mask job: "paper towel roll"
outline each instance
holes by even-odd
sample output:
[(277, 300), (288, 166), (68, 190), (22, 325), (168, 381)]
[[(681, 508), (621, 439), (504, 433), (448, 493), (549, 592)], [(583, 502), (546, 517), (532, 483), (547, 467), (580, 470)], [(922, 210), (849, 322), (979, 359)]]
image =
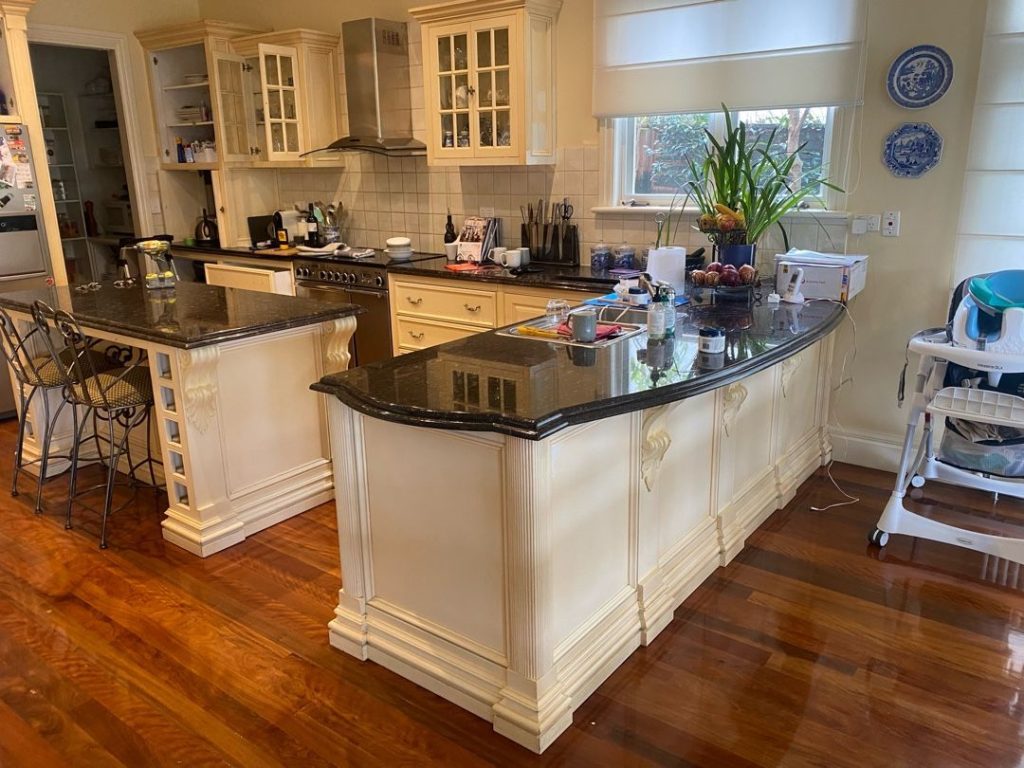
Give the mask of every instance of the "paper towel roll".
[(653, 282), (663, 281), (672, 284), (678, 294), (685, 290), (686, 249), (677, 246), (669, 246), (650, 250), (648, 254), (647, 271), (650, 275)]

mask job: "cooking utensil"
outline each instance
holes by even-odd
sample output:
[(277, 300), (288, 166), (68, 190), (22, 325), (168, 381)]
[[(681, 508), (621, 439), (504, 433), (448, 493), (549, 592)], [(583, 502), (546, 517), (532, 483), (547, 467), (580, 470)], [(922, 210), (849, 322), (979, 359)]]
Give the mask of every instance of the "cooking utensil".
[(202, 208), (202, 217), (195, 229), (195, 237), (198, 243), (209, 244), (218, 241), (218, 229), (215, 221), (210, 219), (206, 208)]

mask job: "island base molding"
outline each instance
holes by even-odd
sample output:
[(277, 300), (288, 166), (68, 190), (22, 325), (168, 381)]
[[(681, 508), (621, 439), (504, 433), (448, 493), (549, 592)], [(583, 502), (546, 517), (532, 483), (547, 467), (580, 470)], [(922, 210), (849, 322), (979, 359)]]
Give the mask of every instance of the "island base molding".
[(827, 423), (831, 339), (827, 338), (779, 364), (726, 387), (677, 402), (569, 427), (537, 442), (498, 434), (424, 428), (366, 417), (333, 398), (329, 403), (343, 581), (329, 635), (333, 647), (360, 659), (373, 661), (493, 723), (494, 730), (535, 752), (541, 752), (572, 724), (572, 712), (640, 646), (650, 644), (673, 619), (674, 612), (705, 579), (740, 552), (747, 538), (771, 513), (792, 499), (798, 486), (830, 457)]

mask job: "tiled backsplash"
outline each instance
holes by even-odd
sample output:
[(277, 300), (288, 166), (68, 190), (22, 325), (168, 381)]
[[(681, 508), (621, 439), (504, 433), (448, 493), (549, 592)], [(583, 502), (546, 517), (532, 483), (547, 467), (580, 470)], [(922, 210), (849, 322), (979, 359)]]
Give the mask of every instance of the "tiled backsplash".
[[(414, 249), (441, 253), (446, 211), (450, 210), (457, 228), (464, 216), (478, 214), (482, 208), (491, 208), (502, 221), (503, 245), (519, 244), (520, 207), (542, 198), (552, 203), (567, 196), (575, 208), (574, 220), (581, 228), (581, 261), (588, 263), (590, 246), (602, 241), (614, 245), (625, 241), (639, 247), (653, 243), (657, 234), (653, 213), (595, 214), (591, 210), (601, 204), (597, 146), (559, 149), (557, 166), (549, 167), (485, 167), (443, 168), (427, 167), (425, 158), (384, 158), (361, 153), (347, 156), (345, 170), (280, 171), (278, 182), (282, 207), (310, 200), (342, 200), (346, 214), (342, 230), (347, 243), (381, 248), (388, 237), (404, 234), (412, 239)], [(800, 218), (787, 223), (791, 246), (842, 252), (848, 228), (845, 219), (825, 218), (817, 221)], [(692, 249), (708, 244), (705, 236), (692, 228), (693, 217), (684, 217), (684, 225), (674, 243)], [(776, 228), (761, 248), (772, 253), (782, 250), (781, 237)]]

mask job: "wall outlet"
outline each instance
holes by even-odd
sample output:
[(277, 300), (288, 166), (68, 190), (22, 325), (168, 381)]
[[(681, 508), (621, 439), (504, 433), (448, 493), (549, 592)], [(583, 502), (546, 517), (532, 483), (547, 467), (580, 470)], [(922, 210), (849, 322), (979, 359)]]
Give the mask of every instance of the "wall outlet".
[(494, 218), (495, 214), (495, 209), (492, 207), (480, 207), (480, 216), (487, 218)]
[(900, 211), (886, 211), (882, 213), (881, 228), (881, 235), (884, 237), (898, 237), (900, 233)]

